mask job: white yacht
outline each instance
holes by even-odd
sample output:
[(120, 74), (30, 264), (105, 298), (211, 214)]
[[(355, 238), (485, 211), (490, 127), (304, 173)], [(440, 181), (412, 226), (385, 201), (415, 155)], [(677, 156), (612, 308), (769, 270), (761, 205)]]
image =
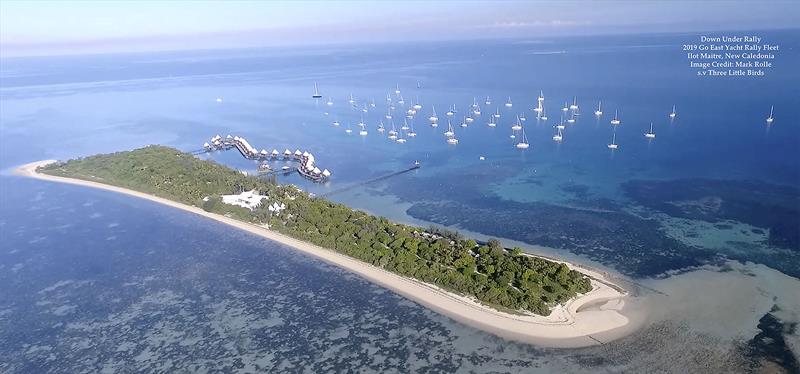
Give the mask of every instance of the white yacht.
[(417, 135), (413, 128), (413, 121), (410, 127), (410, 128), (410, 130), (406, 133), (407, 137), (416, 137)]
[(528, 149), (529, 147), (529, 143), (528, 143), (524, 128), (522, 130), (522, 138), (520, 142), (516, 144), (516, 148), (521, 149)]
[(505, 103), (505, 107), (510, 108), (513, 106), (510, 95), (508, 98), (508, 101)]
[(559, 129), (557, 129), (557, 133), (552, 137), (553, 140), (557, 142), (561, 142), (563, 139), (563, 135), (561, 130)]
[(419, 100), (418, 96), (417, 95), (415, 102), (412, 109), (419, 110), (423, 107), (422, 106)]
[(769, 115), (766, 120), (767, 124), (771, 124), (774, 120), (773, 114), (774, 108), (774, 106), (771, 106), (770, 114)]
[(472, 107), (473, 109), (478, 108), (478, 105), (476, 97), (475, 98), (474, 96), (473, 101)]
[(619, 125), (621, 122), (618, 117), (618, 110), (615, 110), (615, 114), (614, 118), (610, 121), (611, 124), (617, 126), (615, 125)]
[(491, 105), (492, 102), (489, 96), (487, 96), (485, 100), (485, 105)]
[(448, 129), (444, 133), (445, 136), (450, 137), (454, 136), (454, 133), (452, 125), (449, 119), (448, 121)]
[(493, 115), (494, 117), (499, 119), (501, 116), (500, 112), (499, 111), (499, 106), (496, 110), (496, 111)]
[(496, 127), (497, 123), (496, 125), (495, 117), (493, 116), (491, 116), (489, 121), (488, 126), (493, 128)]
[(522, 114), (518, 114), (520, 115), (518, 116), (520, 121), (524, 121), (523, 122), (527, 120), (527, 119), (524, 113), (520, 113)]
[(399, 95), (401, 92), (399, 88), (399, 82), (396, 86), (396, 88), (394, 92), (395, 92), (395, 94)]
[(401, 130), (405, 130), (404, 131), (411, 129), (410, 128), (408, 124), (407, 120), (404, 120), (404, 123), (402, 127), (401, 125)]
[(322, 96), (319, 92), (318, 89), (316, 81), (314, 84), (314, 93), (312, 96), (312, 98), (318, 99), (323, 97)]
[(368, 132), (365, 127), (365, 124), (362, 123), (361, 130), (359, 131), (359, 135), (363, 136), (367, 136), (368, 134)]
[(352, 92), (349, 97), (348, 101), (350, 104), (354, 104), (355, 102), (355, 97), (354, 99)]
[(446, 113), (447, 116), (450, 117), (454, 116), (455, 112), (455, 105), (451, 105), (451, 106)]
[(429, 118), (429, 120), (433, 126), (435, 124), (438, 122), (438, 118), (435, 111), (435, 106), (432, 106), (432, 114)]
[(468, 123), (472, 123), (474, 122), (474, 118), (470, 116), (469, 116), (465, 118), (465, 123), (470, 124)]
[(616, 131), (614, 131), (612, 137), (612, 142), (606, 146), (612, 150), (616, 150), (618, 147), (618, 143), (617, 145), (615, 141), (616, 137)]
[(519, 115), (517, 118), (517, 122), (513, 125), (512, 125), (511, 129), (514, 131), (518, 131), (522, 129), (522, 124), (521, 126)]
[(675, 119), (676, 115), (676, 107), (677, 106), (673, 105), (672, 111), (669, 115), (670, 120), (671, 119)]
[(558, 125), (556, 125), (556, 128), (559, 130), (563, 130), (565, 127), (563, 117), (563, 113), (560, 120), (560, 121)]
[(469, 118), (465, 116), (464, 119), (460, 125), (463, 128), (465, 128), (469, 125), (468, 124), (467, 118)]
[(598, 102), (598, 107), (596, 111), (593, 113), (598, 117), (602, 115), (603, 113), (601, 109), (601, 101)]
[(570, 118), (567, 119), (567, 122), (570, 124), (574, 124), (576, 121), (575, 117), (575, 113), (573, 112), (570, 117)]
[(333, 126), (338, 126), (336, 127), (340, 126), (340, 122), (337, 120), (339, 119), (335, 120), (332, 123)]
[(649, 130), (646, 134), (645, 132), (645, 137), (649, 139), (653, 139), (657, 136), (656, 135), (653, 129), (653, 124), (651, 121)]
[(351, 134), (352, 133), (352, 129), (350, 128), (350, 124), (348, 121), (348, 125), (346, 130), (344, 131), (348, 134)]
[(392, 140), (396, 140), (398, 132), (397, 133), (393, 120), (391, 124), (391, 130), (387, 133), (389, 134), (388, 138)]
[(573, 102), (569, 107), (569, 109), (576, 110), (578, 109), (577, 100), (576, 96), (574, 96), (573, 101)]
[(329, 96), (329, 97), (326, 103), (329, 106), (333, 106), (333, 101), (332, 97)]
[(473, 113), (475, 116), (479, 116), (481, 115), (481, 111), (479, 107), (475, 107), (474, 111), (473, 109)]
[(565, 101), (564, 105), (561, 110), (563, 111), (561, 112), (567, 112), (569, 110), (569, 106), (567, 102)]
[(546, 112), (543, 107), (542, 112), (542, 113), (539, 118), (540, 119), (544, 121), (546, 121), (548, 118), (546, 114)]

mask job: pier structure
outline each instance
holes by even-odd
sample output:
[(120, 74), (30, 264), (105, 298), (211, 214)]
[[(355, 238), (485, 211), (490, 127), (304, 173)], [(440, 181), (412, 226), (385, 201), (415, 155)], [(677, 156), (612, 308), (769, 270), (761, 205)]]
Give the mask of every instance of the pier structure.
[[(234, 148), (246, 159), (263, 162), (259, 165), (259, 170), (263, 172), (272, 172), (272, 170), (266, 162), (278, 160), (281, 155), (277, 149), (273, 149), (270, 153), (265, 149), (259, 150), (251, 145), (244, 137), (228, 135), (224, 138), (219, 135), (214, 135), (209, 142), (204, 143), (203, 149), (200, 153), (216, 151), (222, 151)], [(283, 167), (282, 171), (287, 173), (295, 170), (301, 175), (306, 178), (316, 182), (321, 182), (329, 179), (332, 173), (327, 169), (320, 169), (316, 164), (316, 159), (314, 155), (307, 151), (303, 152), (298, 149), (292, 152), (287, 148), (282, 155), (282, 160), (296, 162), (297, 166), (293, 168), (286, 166)]]

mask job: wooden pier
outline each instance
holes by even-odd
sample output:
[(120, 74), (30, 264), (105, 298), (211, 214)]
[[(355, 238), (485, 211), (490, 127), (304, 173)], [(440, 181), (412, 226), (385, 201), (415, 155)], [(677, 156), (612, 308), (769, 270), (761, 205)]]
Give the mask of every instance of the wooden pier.
[(356, 183), (318, 195), (320, 197), (326, 197), (349, 190), (362, 186), (377, 182), (412, 171), (420, 168), (419, 162), (415, 162), (411, 167), (384, 175)]

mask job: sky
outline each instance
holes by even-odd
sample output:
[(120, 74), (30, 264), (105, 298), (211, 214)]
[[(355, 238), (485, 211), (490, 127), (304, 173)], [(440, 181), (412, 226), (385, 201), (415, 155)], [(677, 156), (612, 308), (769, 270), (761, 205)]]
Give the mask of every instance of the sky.
[(188, 49), (201, 49), (360, 43), (429, 40), (457, 40), (502, 37), (532, 37), (565, 35), (767, 29), (800, 27), (800, 1), (599, 1), (396, 1), (145, 1), (36, 1), (0, 0), (0, 57), (40, 55), (129, 52)]

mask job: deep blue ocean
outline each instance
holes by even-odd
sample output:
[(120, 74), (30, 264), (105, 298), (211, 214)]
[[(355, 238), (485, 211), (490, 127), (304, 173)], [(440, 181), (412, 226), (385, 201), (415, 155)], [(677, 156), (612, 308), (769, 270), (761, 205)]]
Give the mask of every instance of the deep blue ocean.
[[(636, 281), (726, 260), (760, 263), (796, 278), (800, 277), (800, 119), (798, 30), (756, 32), (782, 48), (765, 78), (697, 78), (680, 46), (697, 38), (696, 34), (644, 35), (237, 50), (221, 50), (3, 59), (0, 68), (0, 180), (0, 349), (0, 372), (196, 371), (429, 371), (572, 371), (620, 368), (634, 349), (630, 344), (597, 350), (553, 351), (508, 342), (454, 322), (347, 273), (283, 247), (182, 212), (111, 193), (17, 178), (7, 172), (12, 166), (43, 159), (65, 159), (159, 144), (195, 151), (214, 134), (244, 136), (257, 148), (310, 150), (334, 174), (327, 184), (313, 184), (294, 174), (278, 179), (358, 208), (404, 222), (455, 227), (482, 237), (498, 237), (524, 245), (531, 251), (577, 260)], [(380, 120), (388, 130), (387, 93), (397, 108), (393, 119), (398, 130), (412, 101), (424, 105), (412, 123), (419, 136), (400, 145), (376, 131)], [(581, 115), (565, 129), (563, 143), (551, 140), (562, 106), (576, 96)], [(201, 156), (254, 172), (257, 165), (229, 151)], [(510, 127), (522, 113), (530, 149), (517, 150)], [(447, 110), (453, 103), (457, 108), (452, 120), (459, 145), (446, 144)], [(465, 129), (459, 126), (475, 97), (483, 113)], [(418, 170), (368, 184), (361, 182), (407, 168), (417, 159), (423, 166)], [(616, 151), (609, 150), (614, 109), (620, 112)], [(541, 89), (548, 121), (537, 120), (533, 108)], [(376, 107), (364, 113), (347, 103), (352, 93), (359, 107), (374, 100)], [(486, 126), (491, 112), (501, 112), (496, 128)], [(428, 125), (433, 106), (440, 120), (437, 129)], [(356, 123), (364, 119), (369, 135), (359, 137)], [(652, 121), (657, 137), (650, 142), (644, 137)], [(771, 105), (775, 106), (775, 123), (764, 123)], [(324, 99), (310, 98), (316, 81)], [(598, 118), (592, 114), (601, 99), (604, 113)], [(396, 85), (406, 102), (397, 104)], [(667, 117), (675, 104), (676, 119)], [(511, 96), (513, 108), (503, 105)]]

